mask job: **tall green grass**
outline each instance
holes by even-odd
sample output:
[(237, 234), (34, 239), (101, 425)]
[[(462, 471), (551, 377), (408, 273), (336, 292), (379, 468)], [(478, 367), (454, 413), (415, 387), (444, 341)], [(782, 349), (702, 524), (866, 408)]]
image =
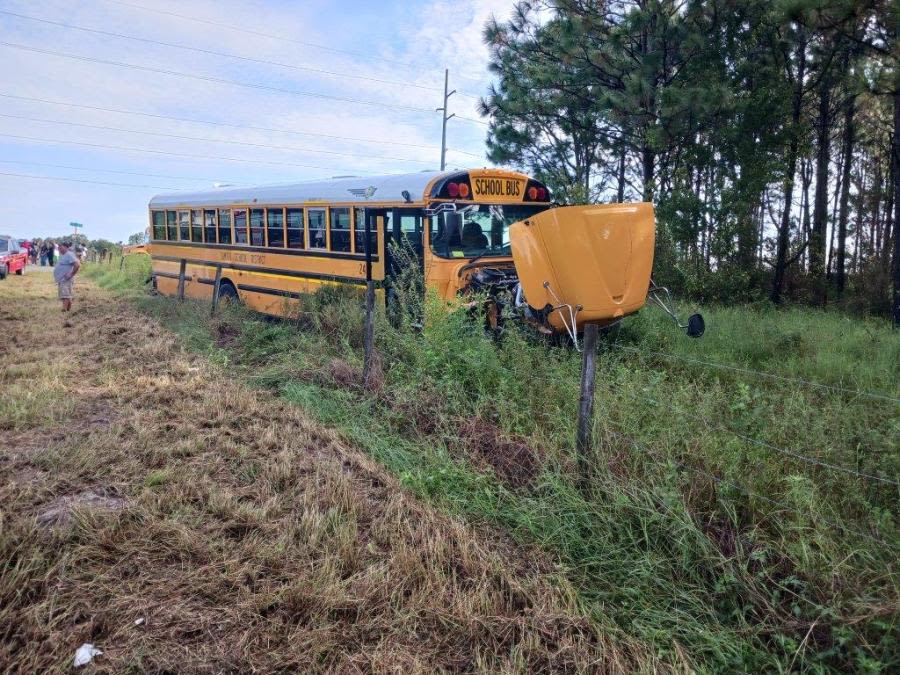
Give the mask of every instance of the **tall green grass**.
[[(577, 585), (584, 612), (605, 629), (638, 637), (674, 663), (686, 658), (702, 671), (882, 672), (897, 669), (897, 485), (861, 478), (803, 461), (796, 454), (897, 482), (899, 474), (900, 407), (897, 402), (698, 364), (677, 357), (724, 364), (900, 398), (900, 339), (883, 324), (803, 309), (773, 310), (763, 307), (706, 308), (708, 335), (690, 342), (661, 313), (648, 309), (604, 335), (599, 362), (593, 471), (586, 491), (577, 491), (573, 450), (580, 360), (573, 350), (549, 346), (528, 331), (512, 327), (498, 344), (464, 313), (451, 313), (433, 297), (426, 302), (424, 330), (395, 329), (380, 320), (376, 339), (383, 370), (380, 390), (366, 392), (357, 384), (362, 355), (362, 303), (358, 294), (330, 289), (306, 301), (299, 321), (271, 321), (236, 308), (211, 320), (193, 304), (161, 298), (140, 300), (144, 308), (184, 336), (190, 345), (262, 387), (273, 389), (324, 423), (332, 425), (398, 475), (411, 491), (471, 520), (500, 526), (519, 542), (542, 547)], [(127, 272), (99, 275), (106, 286), (136, 288)]]

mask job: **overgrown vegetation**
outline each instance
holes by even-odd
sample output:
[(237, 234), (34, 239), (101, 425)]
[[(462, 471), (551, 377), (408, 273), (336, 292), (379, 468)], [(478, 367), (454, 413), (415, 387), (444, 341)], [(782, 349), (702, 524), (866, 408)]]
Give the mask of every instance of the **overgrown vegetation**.
[[(761, 308), (707, 309), (708, 333), (701, 341), (688, 341), (661, 315), (647, 310), (604, 337), (598, 379), (595, 470), (586, 493), (575, 490), (573, 440), (580, 358), (569, 349), (552, 348), (529, 333), (511, 328), (498, 345), (463, 313), (448, 313), (441, 302), (429, 297), (421, 333), (378, 322), (380, 373), (373, 391), (361, 389), (362, 301), (354, 292), (328, 289), (307, 300), (297, 321), (270, 321), (237, 309), (211, 319), (194, 304), (147, 298), (140, 304), (212, 360), (299, 405), (367, 451), (415, 493), (469, 519), (499, 525), (522, 543), (537, 545), (554, 558), (578, 592), (579, 602), (603, 634), (638, 638), (669, 664), (690, 663), (700, 670), (761, 672), (774, 670), (887, 672), (900, 666), (896, 640), (898, 590), (896, 508), (900, 459), (897, 455), (900, 343), (883, 325), (823, 312)], [(700, 361), (762, 371), (787, 380), (702, 365)], [(125, 283), (117, 272), (100, 273), (103, 284)]]
[[(0, 435), (0, 671), (14, 673), (70, 673), (74, 651), (87, 641), (104, 651), (88, 671), (123, 673), (216, 673), (454, 672), (552, 673), (666, 671), (665, 664), (639, 641), (601, 632), (579, 609), (575, 590), (537, 547), (519, 547), (496, 528), (471, 527), (410, 496), (385, 469), (296, 406), (235, 379), (236, 370), (219, 368), (181, 346), (176, 336), (123, 300), (79, 277), (74, 312), (60, 314), (49, 273), (32, 272), (0, 286), (0, 321), (9, 339), (0, 342)], [(120, 275), (102, 264), (85, 271), (110, 282)]]

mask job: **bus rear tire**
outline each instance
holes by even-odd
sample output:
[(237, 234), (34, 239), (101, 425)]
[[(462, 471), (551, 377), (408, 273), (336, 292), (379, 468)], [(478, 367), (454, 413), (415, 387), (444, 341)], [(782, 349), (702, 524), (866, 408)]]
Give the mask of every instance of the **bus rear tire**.
[(240, 300), (237, 290), (231, 282), (223, 282), (220, 283), (218, 294), (218, 303), (228, 305), (235, 304), (239, 304)]

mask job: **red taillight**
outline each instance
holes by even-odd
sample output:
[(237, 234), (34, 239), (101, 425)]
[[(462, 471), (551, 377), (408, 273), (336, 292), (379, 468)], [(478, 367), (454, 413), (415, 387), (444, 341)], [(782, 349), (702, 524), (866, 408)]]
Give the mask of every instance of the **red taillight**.
[(458, 187), (459, 196), (463, 198), (468, 198), (470, 191), (469, 185), (465, 183), (460, 183)]
[(449, 196), (454, 198), (460, 195), (460, 185), (456, 183), (448, 183), (447, 190)]
[(537, 193), (538, 199), (542, 200), (546, 200), (548, 197), (548, 192), (546, 188), (542, 187), (538, 189), (537, 188)]
[(538, 196), (538, 190), (537, 188), (532, 186), (528, 190), (528, 194), (529, 200), (533, 201), (537, 200)]

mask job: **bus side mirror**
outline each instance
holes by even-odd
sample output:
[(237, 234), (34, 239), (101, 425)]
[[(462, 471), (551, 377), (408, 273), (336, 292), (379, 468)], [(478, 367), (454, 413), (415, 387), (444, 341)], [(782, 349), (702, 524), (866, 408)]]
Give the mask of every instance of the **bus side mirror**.
[(705, 322), (701, 314), (695, 313), (688, 318), (686, 332), (687, 336), (694, 338), (699, 338), (705, 333)]

